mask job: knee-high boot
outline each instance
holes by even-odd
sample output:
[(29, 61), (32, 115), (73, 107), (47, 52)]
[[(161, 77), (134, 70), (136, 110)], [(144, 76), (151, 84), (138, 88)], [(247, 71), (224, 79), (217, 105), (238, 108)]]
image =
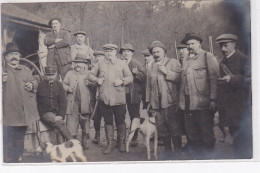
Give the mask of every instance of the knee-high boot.
[(107, 145), (103, 153), (106, 154), (112, 153), (111, 152), (113, 147), (114, 137), (114, 126), (112, 125), (105, 125), (105, 130), (107, 142)]
[(118, 124), (117, 130), (119, 142), (119, 151), (121, 152), (125, 152), (126, 150), (125, 137), (126, 139), (126, 125), (124, 124), (120, 124), (119, 126)]

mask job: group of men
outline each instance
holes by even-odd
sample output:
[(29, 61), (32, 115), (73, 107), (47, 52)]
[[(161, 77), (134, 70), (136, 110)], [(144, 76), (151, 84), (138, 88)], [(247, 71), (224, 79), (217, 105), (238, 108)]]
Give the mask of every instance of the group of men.
[[(33, 77), (29, 69), (19, 63), (22, 53), (14, 43), (8, 44), (4, 54), (6, 66), (3, 78), (4, 138), (4, 150), (5, 162), (21, 162), (22, 158), (25, 132), (27, 128), (31, 123), (39, 120), (58, 130), (63, 138), (67, 140), (77, 138), (79, 125), (82, 130), (82, 146), (87, 149), (89, 141), (90, 116), (95, 111), (94, 117), (95, 137), (93, 143), (100, 144), (100, 130), (101, 118), (104, 117), (107, 145), (103, 152), (107, 154), (111, 153), (114, 147), (114, 120), (117, 131), (117, 146), (120, 152), (125, 152), (126, 128), (125, 120), (127, 109), (132, 123), (134, 118), (140, 118), (140, 103), (149, 112), (153, 112), (150, 116), (156, 116), (156, 127), (160, 138), (162, 139), (167, 159), (172, 159), (172, 149), (176, 153), (183, 152), (181, 135), (186, 135), (188, 143), (192, 150), (194, 159), (214, 159), (214, 147), (215, 141), (214, 128), (214, 115), (218, 110), (221, 126), (228, 127), (233, 139), (233, 147), (236, 158), (252, 158), (251, 93), (250, 86), (251, 82), (250, 77), (251, 73), (250, 59), (236, 48), (237, 36), (230, 34), (223, 34), (216, 39), (222, 50), (224, 57), (219, 65), (215, 56), (201, 48), (202, 38), (194, 33), (187, 33), (178, 48), (180, 60), (166, 56), (167, 48), (161, 41), (153, 41), (143, 53), (145, 60), (145, 65), (141, 65), (134, 57), (135, 49), (131, 44), (124, 44), (120, 49), (114, 44), (107, 44), (103, 46), (104, 51), (94, 51), (85, 44), (86, 33), (81, 31), (74, 33), (77, 43), (70, 47), (71, 36), (68, 31), (61, 29), (61, 18), (54, 18), (49, 21), (53, 30), (46, 35), (44, 44), (48, 47), (47, 66), (45, 70), (46, 79), (40, 82)], [(138, 131), (136, 131), (133, 139), (132, 146), (136, 146)], [(118, 52), (123, 57), (118, 59)]]

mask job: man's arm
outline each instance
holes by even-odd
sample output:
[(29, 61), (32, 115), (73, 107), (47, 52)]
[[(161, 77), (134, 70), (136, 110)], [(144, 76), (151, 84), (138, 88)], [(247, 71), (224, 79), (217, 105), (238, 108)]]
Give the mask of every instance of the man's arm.
[(166, 80), (174, 82), (180, 82), (181, 74), (181, 64), (179, 63), (180, 62), (174, 59), (169, 60), (172, 61), (169, 70), (167, 68)]
[(69, 46), (71, 41), (71, 36), (68, 31), (63, 31), (64, 33), (62, 36), (61, 40), (57, 42), (55, 42), (55, 46), (58, 50), (60, 48)]
[(65, 116), (67, 109), (66, 111), (67, 107), (67, 100), (66, 98), (65, 91), (61, 83), (59, 83), (59, 91), (60, 89), (59, 96), (59, 109), (58, 116), (60, 116), (64, 118), (65, 118)]
[(62, 83), (63, 87), (66, 93), (67, 92), (68, 92), (70, 88), (69, 83), (70, 76), (70, 72), (68, 72), (65, 76), (65, 77)]
[(88, 76), (87, 77), (88, 80), (92, 82), (97, 82), (98, 78), (97, 76), (99, 72), (99, 61), (91, 70)]
[(122, 62), (121, 65), (123, 68), (123, 76), (125, 77), (122, 78), (123, 82), (123, 85), (127, 85), (133, 82), (133, 77), (132, 73), (129, 68), (127, 64), (124, 62)]
[(50, 35), (52, 34), (48, 33), (47, 33), (44, 40), (44, 44), (48, 47), (55, 44), (55, 38)]

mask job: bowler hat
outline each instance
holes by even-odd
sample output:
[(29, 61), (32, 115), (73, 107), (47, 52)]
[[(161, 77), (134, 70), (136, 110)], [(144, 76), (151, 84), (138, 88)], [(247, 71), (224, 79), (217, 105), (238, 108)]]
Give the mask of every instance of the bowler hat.
[(144, 49), (146, 50), (142, 51), (142, 54), (145, 56), (150, 56), (151, 55), (148, 49)]
[(18, 52), (22, 54), (24, 52), (22, 50), (18, 49), (17, 45), (13, 42), (9, 43), (8, 43), (6, 47), (6, 51), (4, 52), (4, 56), (5, 56), (10, 53), (13, 52)]
[(224, 43), (236, 41), (238, 40), (238, 37), (236, 35), (232, 34), (224, 34), (220, 35), (220, 36), (216, 38), (216, 43)]
[(45, 68), (45, 74), (48, 75), (52, 75), (56, 73), (57, 71), (57, 67), (55, 66), (48, 66), (46, 67)]
[(190, 40), (194, 39), (200, 41), (201, 44), (202, 42), (202, 38), (200, 36), (193, 32), (189, 33), (186, 33), (184, 38), (181, 42), (182, 44), (186, 44), (187, 41)]
[(103, 45), (103, 47), (104, 50), (111, 49), (118, 49), (118, 46), (114, 44), (107, 44)]
[(120, 48), (119, 52), (121, 55), (124, 50), (129, 50), (133, 52), (135, 51), (132, 45), (130, 44), (125, 44)]
[(49, 25), (50, 27), (53, 20), (58, 20), (61, 24), (62, 21), (60, 17), (54, 17), (50, 19), (48, 23)]
[(102, 51), (95, 51), (93, 54), (94, 56), (101, 55), (105, 56), (105, 53)]
[(177, 49), (187, 48), (187, 45), (183, 44), (179, 44), (178, 46), (177, 44)]
[(162, 42), (158, 41), (155, 41), (151, 43), (148, 47), (150, 54), (152, 54), (152, 49), (156, 47), (159, 47), (165, 50), (166, 53), (167, 50), (165, 46)]
[(75, 62), (88, 63), (88, 60), (87, 60), (85, 55), (83, 54), (77, 54), (74, 60), (72, 61)]
[(82, 31), (78, 31), (73, 34), (75, 36), (79, 34), (85, 35), (86, 37), (86, 32)]

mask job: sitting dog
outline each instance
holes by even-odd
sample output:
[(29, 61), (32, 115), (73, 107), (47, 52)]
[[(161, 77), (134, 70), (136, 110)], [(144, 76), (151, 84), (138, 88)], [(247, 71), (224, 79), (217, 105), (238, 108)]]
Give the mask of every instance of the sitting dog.
[(53, 145), (53, 144), (49, 142), (45, 142), (41, 144), (37, 151), (40, 152), (44, 151), (50, 158), (52, 162), (78, 162), (76, 161), (83, 162), (87, 162), (87, 158), (84, 156), (82, 147), (80, 141), (75, 139), (72, 139), (68, 141), (59, 145)]
[[(154, 135), (154, 155), (155, 159), (158, 159), (157, 155), (157, 151), (158, 137), (157, 130), (155, 124), (155, 117), (153, 116), (151, 117), (144, 118), (138, 119), (140, 118), (134, 118), (131, 125), (131, 130), (129, 133), (129, 134), (126, 145), (126, 152), (129, 152), (129, 145), (134, 135), (134, 132), (139, 128), (144, 140), (144, 143), (146, 147), (147, 151), (147, 159), (150, 160), (151, 160), (150, 151), (150, 140)], [(141, 119), (141, 124), (140, 122)]]

